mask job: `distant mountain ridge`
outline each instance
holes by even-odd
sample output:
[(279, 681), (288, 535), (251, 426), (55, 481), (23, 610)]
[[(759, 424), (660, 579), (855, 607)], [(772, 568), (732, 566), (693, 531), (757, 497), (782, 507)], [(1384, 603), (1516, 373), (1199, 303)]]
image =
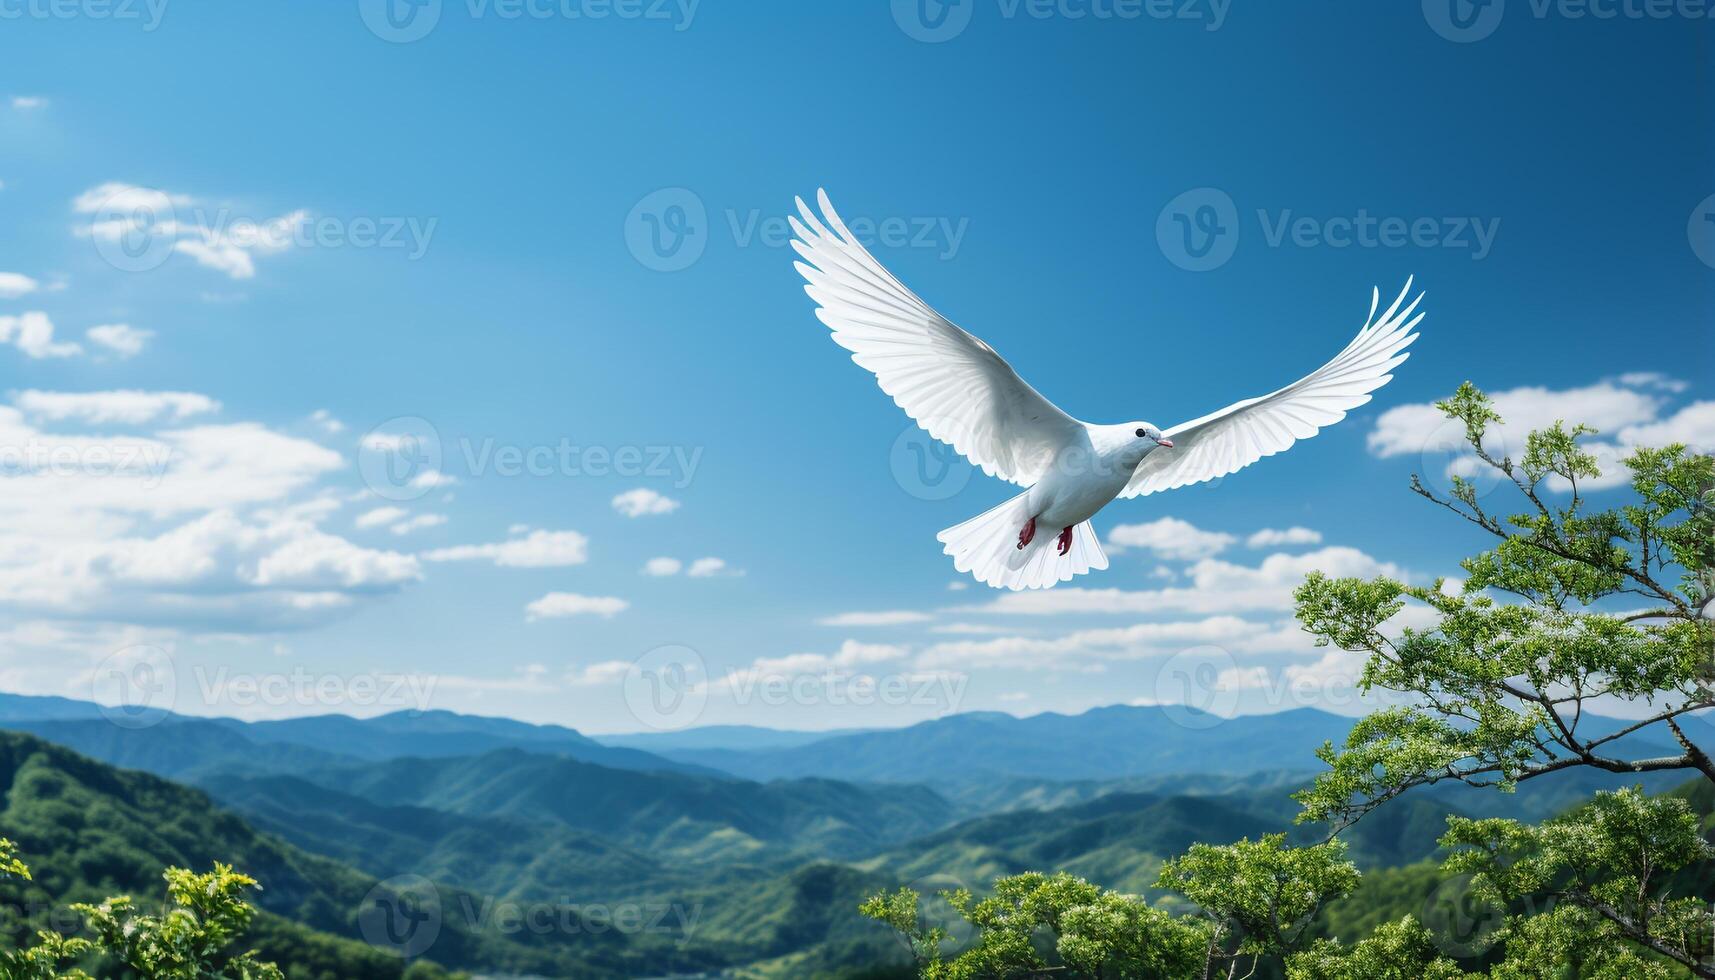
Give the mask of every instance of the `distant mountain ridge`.
[(0, 693), (0, 728), (29, 732), (115, 765), (141, 769), (174, 778), (191, 778), (229, 768), (283, 772), (405, 757), (457, 757), (513, 748), (544, 754), (562, 755), (611, 768), (719, 776), (725, 773), (636, 749), (603, 745), (570, 728), (440, 711), (402, 711), (369, 718), (333, 714), (257, 722), (162, 713), (151, 725), (115, 724), (101, 705), (62, 698)]
[(956, 714), (906, 727), (821, 738), (802, 745), (744, 751), (728, 749), (663, 749), (663, 756), (757, 780), (814, 776), (876, 782), (920, 782), (941, 788), (1007, 779), (1107, 780), (1172, 773), (1231, 774), (1276, 770), (1294, 760), (1291, 768), (1314, 768), (1314, 749), (1327, 740), (1342, 740), (1353, 720), (1313, 709), (1226, 718), (1183, 707), (1110, 706), (1071, 715), (1045, 713), (1022, 718), (998, 712)]

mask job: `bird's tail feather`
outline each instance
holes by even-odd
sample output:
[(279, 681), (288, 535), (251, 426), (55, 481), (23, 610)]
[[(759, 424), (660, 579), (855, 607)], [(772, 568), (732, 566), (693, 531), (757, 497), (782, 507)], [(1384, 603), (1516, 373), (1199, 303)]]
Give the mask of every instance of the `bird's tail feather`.
[(937, 537), (945, 545), (944, 552), (954, 558), (956, 568), (993, 587), (1014, 590), (1047, 588), (1080, 574), (1109, 567), (1090, 521), (1075, 526), (1071, 548), (1064, 557), (1057, 553), (1058, 528), (1039, 527), (1032, 543), (1023, 549), (1017, 547), (1018, 534), (1030, 517), (1024, 493), (982, 514), (940, 532)]

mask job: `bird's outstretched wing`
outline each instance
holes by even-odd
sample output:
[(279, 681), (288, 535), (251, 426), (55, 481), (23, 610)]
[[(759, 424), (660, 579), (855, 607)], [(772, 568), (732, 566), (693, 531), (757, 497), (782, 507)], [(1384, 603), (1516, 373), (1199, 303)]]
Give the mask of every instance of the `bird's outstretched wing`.
[(1213, 479), (1234, 472), (1266, 456), (1273, 455), (1343, 419), (1347, 411), (1369, 402), (1371, 392), (1391, 380), (1390, 371), (1410, 356), (1403, 351), (1418, 335), (1411, 332), (1424, 315), (1415, 312), (1423, 293), (1406, 303), (1411, 286), (1410, 278), (1397, 299), (1378, 320), (1379, 291), (1373, 291), (1371, 313), (1362, 330), (1336, 357), (1308, 376), (1271, 394), (1242, 401), (1216, 412), (1167, 430), (1164, 435), (1174, 443), (1174, 449), (1153, 451), (1140, 463), (1121, 496), (1135, 497)]
[(882, 390), (933, 437), (948, 444), (989, 474), (1023, 486), (1035, 483), (1046, 472), (1057, 450), (1081, 435), (1082, 425), (1039, 394), (990, 346), (938, 314), (887, 271), (851, 234), (822, 191), (818, 191), (821, 221), (800, 197), (795, 200), (802, 219), (790, 218), (797, 239), (791, 244), (804, 261), (794, 263), (807, 282), (806, 292), (818, 304), (817, 317), (831, 329), (834, 341), (852, 352), (852, 360), (875, 375)]

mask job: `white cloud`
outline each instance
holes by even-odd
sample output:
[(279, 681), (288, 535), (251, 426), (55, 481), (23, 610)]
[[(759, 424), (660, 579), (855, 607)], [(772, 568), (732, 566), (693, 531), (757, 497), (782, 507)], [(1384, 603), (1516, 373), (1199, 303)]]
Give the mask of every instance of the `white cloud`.
[(474, 560), (489, 560), (501, 567), (562, 567), (583, 564), (588, 560), (588, 538), (576, 531), (558, 531), (536, 530), (523, 537), (515, 537), (502, 542), (479, 545), (466, 545), (432, 550), (423, 555), (426, 560), (436, 562)]
[(1253, 549), (1262, 549), (1271, 547), (1320, 544), (1324, 538), (1319, 531), (1299, 526), (1295, 526), (1283, 529), (1264, 529), (1251, 534), (1246, 540), (1246, 547)]
[(76, 213), (91, 214), (106, 209), (112, 212), (160, 212), (191, 204), (192, 200), (189, 196), (169, 194), (157, 189), (145, 188), (120, 182), (107, 182), (83, 192), (73, 202), (73, 208)]
[(81, 618), (201, 625), (221, 624), (238, 631), (291, 628), (316, 622), (351, 605), (359, 595), (391, 591), (421, 577), (416, 560), (409, 555), (363, 548), (300, 520), (247, 522), (228, 510), (216, 510), (155, 535), (41, 539), (14, 535), (0, 542), (0, 602), (32, 611)]
[(1407, 578), (1403, 569), (1348, 547), (1332, 546), (1300, 554), (1272, 554), (1254, 568), (1217, 559), (1204, 559), (1186, 568), (1190, 586), (1133, 591), (1114, 588), (1065, 588), (1004, 594), (982, 606), (964, 607), (966, 611), (1030, 615), (1056, 615), (1080, 613), (1143, 614), (1189, 613), (1206, 614), (1252, 610), (1289, 611), (1292, 607), (1292, 591), (1310, 571), (1319, 570), (1331, 576)]
[[(1600, 433), (1581, 444), (1599, 459), (1602, 477), (1580, 482), (1583, 489), (1599, 489), (1625, 483), (1628, 474), (1619, 461), (1639, 445), (1659, 445), (1678, 440), (1704, 452), (1715, 448), (1715, 402), (1694, 402), (1669, 413), (1671, 396), (1685, 391), (1685, 383), (1656, 372), (1631, 372), (1615, 380), (1560, 391), (1541, 387), (1524, 387), (1490, 393), (1504, 424), (1491, 426), (1485, 445), (1492, 454), (1520, 456), (1526, 433), (1561, 421), (1591, 425)], [(1438, 465), (1446, 458), (1445, 473), (1470, 477), (1479, 470), (1476, 462), (1463, 452), (1463, 424), (1449, 421), (1431, 404), (1413, 404), (1394, 407), (1381, 415), (1367, 441), (1372, 452), (1380, 457), (1421, 454), (1427, 464)]]
[(1671, 443), (1682, 443), (1704, 452), (1715, 451), (1715, 401), (1700, 401), (1688, 405), (1660, 421), (1626, 427), (1617, 434), (1619, 442), (1624, 445), (1661, 447)]
[(154, 336), (153, 331), (138, 328), (125, 324), (105, 324), (89, 328), (86, 332), (86, 337), (93, 343), (117, 354), (121, 357), (130, 357), (140, 353), (148, 340)]
[(449, 520), (445, 515), (436, 513), (426, 513), (413, 516), (390, 527), (391, 532), (397, 535), (404, 535), (421, 529), (443, 525)]
[(676, 575), (682, 570), (683, 564), (679, 559), (668, 557), (656, 557), (648, 560), (642, 570), (643, 574), (654, 577), (666, 577)]
[(344, 423), (337, 419), (327, 409), (318, 409), (310, 415), (310, 422), (332, 436), (344, 431), (345, 427)]
[(977, 624), (965, 622), (954, 622), (930, 627), (929, 632), (938, 634), (961, 635), (992, 635), (1013, 632), (1012, 628), (989, 624)]
[(318, 531), (303, 531), (258, 561), (252, 581), (261, 586), (290, 587), (306, 591), (321, 589), (363, 589), (391, 586), (421, 578), (421, 573), (416, 557), (395, 552), (363, 548), (337, 536)]
[(969, 587), (969, 583), (962, 581), (957, 580), (949, 582), (948, 591), (966, 591)]
[(408, 512), (403, 508), (395, 506), (381, 506), (368, 511), (358, 516), (353, 522), (355, 527), (362, 529), (377, 527), (393, 523), (406, 517)]
[(1139, 547), (1148, 549), (1159, 557), (1172, 560), (1191, 561), (1211, 557), (1232, 545), (1237, 540), (1233, 535), (1222, 532), (1204, 531), (1185, 521), (1170, 517), (1164, 517), (1148, 523), (1115, 526), (1109, 534), (1107, 543), (1110, 549), (1116, 552), (1129, 548)]
[[(320, 625), (375, 596), (397, 591), (422, 577), (418, 558), (395, 551), (360, 546), (318, 526), (340, 507), (340, 494), (316, 485), (328, 474), (349, 468), (350, 460), (324, 446), (252, 423), (186, 424), (186, 420), (220, 408), (212, 398), (191, 392), (49, 392), (29, 390), (0, 405), (0, 464), (7, 489), (0, 503), (0, 616), (91, 623), (239, 637)], [(112, 434), (90, 428), (151, 423), (172, 427)]]
[(36, 291), (39, 287), (39, 283), (33, 278), (15, 272), (0, 272), (0, 299), (15, 299)]
[(19, 409), (36, 419), (50, 421), (75, 420), (92, 424), (112, 424), (140, 425), (163, 419), (177, 421), (197, 415), (218, 412), (221, 407), (219, 402), (198, 393), (166, 391), (120, 390), (85, 392), (53, 392), (30, 389), (18, 393), (13, 402)]
[(75, 231), (98, 241), (116, 242), (134, 233), (158, 236), (170, 242), (171, 250), (238, 281), (255, 277), (257, 257), (284, 252), (300, 240), (302, 229), (311, 217), (302, 209), (262, 221), (231, 217), (230, 208), (218, 209), (214, 223), (198, 210), (187, 220), (178, 212), (196, 202), (189, 196), (117, 182), (108, 182), (80, 193), (73, 201), (73, 211), (91, 216), (89, 224)]
[(458, 484), (457, 478), (436, 469), (426, 469), (414, 476), (410, 483), (410, 487), (434, 489)]
[[(1606, 381), (1591, 386), (1557, 391), (1538, 386), (1517, 388), (1489, 393), (1504, 421), (1508, 447), (1522, 442), (1523, 432), (1547, 427), (1559, 420), (1583, 422), (1609, 433), (1621, 427), (1655, 420), (1661, 405), (1660, 396)], [(1463, 424), (1451, 422), (1431, 404), (1408, 404), (1390, 408), (1378, 417), (1375, 430), (1368, 436), (1368, 444), (1373, 453), (1384, 458), (1430, 451), (1441, 451), (1463, 440)]]
[(190, 257), (202, 266), (221, 272), (236, 281), (255, 278), (255, 257), (286, 251), (293, 244), (298, 229), (310, 219), (307, 211), (298, 210), (291, 213), (260, 222), (239, 220), (226, 227), (216, 228), (205, 225), (194, 229), (194, 236), (181, 238), (174, 242), (174, 250)]
[(493, 677), (479, 677), (443, 674), (407, 675), (412, 679), (421, 678), (426, 688), (470, 693), (479, 696), (492, 692), (513, 694), (524, 693), (551, 693), (558, 689), (550, 680), (548, 667), (541, 664), (526, 664), (514, 671), (511, 676)]
[(1167, 656), (1194, 645), (1217, 644), (1227, 649), (1256, 644), (1273, 629), (1235, 616), (1223, 615), (1200, 620), (1138, 624), (1126, 627), (1079, 630), (1056, 637), (1005, 636), (986, 640), (949, 640), (930, 645), (915, 659), (916, 666), (925, 669), (999, 669), (1101, 672), (1108, 661)]
[(595, 615), (608, 619), (628, 608), (629, 603), (622, 599), (614, 597), (589, 596), (564, 592), (551, 592), (526, 605), (527, 621), (549, 618), (559, 618), (582, 615)]
[(680, 507), (680, 502), (647, 488), (638, 488), (616, 495), (611, 501), (613, 508), (620, 513), (628, 517), (635, 518), (648, 515), (657, 515), (670, 513)]
[(888, 611), (864, 611), (843, 613), (817, 620), (820, 625), (842, 627), (887, 626), (919, 623), (928, 621), (933, 618), (927, 613), (904, 610), (892, 610)]
[(909, 649), (903, 646), (884, 644), (869, 644), (847, 639), (833, 654), (799, 653), (778, 657), (759, 657), (743, 672), (755, 676), (786, 676), (823, 673), (848, 670), (874, 664), (899, 660), (908, 655)]
[(13, 109), (23, 111), (29, 111), (44, 108), (48, 105), (48, 101), (45, 97), (17, 95), (10, 98), (10, 104)]
[(735, 575), (740, 573), (728, 569), (727, 562), (723, 559), (715, 557), (705, 557), (696, 559), (690, 563), (687, 573), (690, 577), (712, 577), (722, 575)]
[(1674, 393), (1681, 393), (1689, 389), (1689, 384), (1681, 379), (1674, 378), (1660, 372), (1644, 371), (1626, 373), (1619, 376), (1620, 383), (1632, 387), (1651, 387)]
[(575, 668), (568, 672), (566, 679), (567, 683), (576, 686), (594, 687), (615, 685), (623, 682), (632, 668), (632, 663), (621, 660), (610, 660)]
[(18, 316), (0, 316), (0, 343), (11, 343), (32, 359), (59, 358), (73, 356), (81, 352), (81, 346), (74, 342), (54, 342), (55, 328), (48, 316), (41, 311), (31, 311)]

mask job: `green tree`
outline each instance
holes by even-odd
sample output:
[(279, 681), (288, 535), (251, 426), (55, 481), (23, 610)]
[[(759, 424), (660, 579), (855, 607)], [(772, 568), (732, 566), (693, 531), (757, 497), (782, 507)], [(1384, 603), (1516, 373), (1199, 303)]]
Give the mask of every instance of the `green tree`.
[(1210, 923), (1202, 976), (1213, 978), (1220, 962), (1228, 961), (1230, 973), (1239, 957), (1249, 957), (1252, 973), (1263, 956), (1286, 956), (1300, 948), (1316, 915), (1329, 900), (1350, 894), (1360, 879), (1355, 865), (1344, 859), (1345, 845), (1337, 840), (1311, 847), (1286, 847), (1284, 834), (1274, 834), (1253, 843), (1246, 839), (1225, 847), (1197, 843), (1183, 856), (1167, 863), (1160, 875), (1157, 886), (1177, 891), (1193, 902)]
[[(36, 944), (26, 949), (0, 951), (0, 980), (91, 980), (81, 969), (61, 967), (96, 953), (123, 963), (145, 980), (285, 980), (276, 965), (259, 961), (253, 951), (231, 956), (226, 951), (249, 925), (256, 911), (243, 899), (246, 890), (257, 886), (255, 880), (217, 862), (212, 872), (201, 874), (173, 867), (164, 872), (171, 907), (158, 916), (137, 913), (129, 897), (112, 897), (99, 905), (73, 904), (71, 909), (82, 914), (95, 939), (68, 938), (56, 932), (38, 931)], [(14, 842), (0, 837), (0, 877), (31, 878), (29, 868), (17, 857)]]
[(1137, 897), (1113, 893), (1068, 874), (1028, 873), (996, 880), (993, 897), (978, 901), (964, 889), (943, 894), (959, 915), (981, 930), (972, 945), (949, 961), (941, 955), (947, 932), (921, 922), (918, 894), (907, 888), (868, 899), (859, 911), (897, 930), (908, 939), (925, 980), (977, 980), (990, 977), (1025, 978), (1102, 978), (1106, 980), (1180, 978), (1202, 973), (1210, 928), (1202, 922), (1170, 915)]
[[(1622, 507), (1593, 511), (1580, 486), (1601, 475), (1596, 457), (1578, 443), (1591, 429), (1559, 423), (1528, 436), (1521, 462), (1493, 455), (1484, 441), (1499, 416), (1486, 396), (1468, 383), (1438, 408), (1463, 424), (1474, 455), (1525, 498), (1527, 509), (1502, 517), (1485, 508), (1479, 484), (1457, 475), (1446, 497), (1413, 478), (1412, 490), (1497, 538), (1495, 546), (1461, 563), (1468, 577), (1454, 590), (1445, 580), (1423, 588), (1388, 579), (1331, 579), (1315, 573), (1296, 591), (1298, 620), (1319, 642), (1368, 655), (1362, 685), (1408, 695), (1414, 704), (1373, 713), (1354, 726), (1344, 747), (1319, 753), (1329, 768), (1300, 798), (1307, 819), (1349, 821), (1413, 787), (1449, 780), (1510, 789), (1522, 781), (1580, 765), (1622, 774), (1682, 769), (1715, 780), (1715, 763), (1686, 737), (1675, 719), (1715, 704), (1711, 683), (1711, 621), (1703, 617), (1715, 567), (1715, 462), (1680, 445), (1638, 450), (1624, 460), (1637, 500)], [(1617, 730), (1578, 730), (1595, 699), (1619, 700), (1641, 709), (1639, 719)], [(1652, 728), (1670, 731), (1680, 753), (1630, 760), (1617, 751), (1623, 737)], [(1381, 627), (1410, 601), (1426, 605), (1439, 616), (1438, 627), (1391, 637)], [(1594, 608), (1611, 599), (1636, 607), (1617, 612)]]
[[(1464, 582), (1412, 586), (1390, 579), (1331, 579), (1315, 573), (1296, 591), (1298, 619), (1319, 642), (1367, 655), (1361, 684), (1405, 696), (1408, 705), (1377, 711), (1355, 724), (1342, 748), (1326, 744), (1318, 754), (1328, 768), (1298, 797), (1302, 819), (1344, 826), (1414, 787), (1452, 781), (1510, 791), (1522, 782), (1576, 766), (1623, 774), (1679, 770), (1715, 782), (1715, 763), (1680, 727), (1679, 717), (1715, 705), (1709, 601), (1715, 582), (1715, 460), (1679, 445), (1637, 450), (1624, 459), (1633, 499), (1619, 507), (1591, 508), (1583, 488), (1602, 475), (1596, 456), (1580, 442), (1592, 429), (1560, 423), (1528, 435), (1520, 461), (1491, 452), (1491, 427), (1501, 420), (1490, 399), (1469, 383), (1437, 407), (1461, 424), (1475, 459), (1526, 505), (1504, 516), (1491, 510), (1478, 483), (1456, 476), (1446, 496), (1413, 479), (1412, 490), (1491, 536), (1494, 546), (1462, 562)], [(1578, 818), (1531, 828), (1509, 820), (1453, 821), (1444, 844), (1459, 848), (1446, 870), (1475, 870), (1494, 901), (1517, 897), (1525, 887), (1574, 907), (1509, 925), (1497, 938), (1508, 944), (1509, 976), (1535, 976), (1511, 947), (1555, 948), (1622, 975), (1643, 947), (1705, 978), (1715, 974), (1699, 961), (1715, 923), (1697, 900), (1659, 895), (1665, 872), (1705, 857), (1692, 819), (1679, 801), (1648, 802), (1637, 793), (1600, 795)], [(1390, 635), (1382, 625), (1412, 601), (1436, 613), (1436, 627)], [(1640, 758), (1626, 751), (1628, 737), (1663, 731), (1678, 751)], [(1623, 842), (1638, 848), (1651, 833), (1675, 843), (1640, 863), (1613, 850)], [(1636, 720), (1616, 727), (1594, 725), (1595, 707), (1620, 702)], [(1523, 862), (1504, 875), (1501, 856)]]

